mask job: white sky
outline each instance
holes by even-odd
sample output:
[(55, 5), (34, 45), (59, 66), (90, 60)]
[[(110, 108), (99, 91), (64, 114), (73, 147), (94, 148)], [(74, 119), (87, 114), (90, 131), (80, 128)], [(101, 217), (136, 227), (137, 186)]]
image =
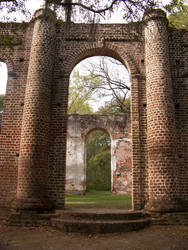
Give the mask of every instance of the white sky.
[[(0, 94), (5, 94), (6, 90), (7, 76), (7, 69), (5, 64), (0, 62)], [(27, 5), (26, 7), (31, 10), (31, 14), (33, 14), (34, 11), (42, 7), (43, 1), (44, 0), (29, 0), (27, 1)], [(115, 23), (119, 23), (124, 22), (120, 15), (117, 13), (115, 14), (114, 14), (110, 21), (110, 22)], [(168, 4), (170, 0), (162, 0), (163, 4)], [(188, 0), (187, 0), (184, 2), (188, 3)]]

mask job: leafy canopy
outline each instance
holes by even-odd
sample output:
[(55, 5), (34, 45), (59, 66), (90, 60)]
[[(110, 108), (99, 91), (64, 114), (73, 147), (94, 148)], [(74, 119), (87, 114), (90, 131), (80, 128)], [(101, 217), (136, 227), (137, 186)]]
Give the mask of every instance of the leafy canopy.
[[(155, 7), (156, 8), (161, 5), (161, 0), (117, 0), (102, 0), (104, 1), (96, 0), (43, 0), (43, 7), (52, 9), (56, 12), (59, 17), (64, 18), (67, 22), (74, 21), (81, 21), (88, 22), (86, 21), (92, 22), (95, 20), (99, 21), (102, 19), (108, 19), (112, 13), (117, 12), (121, 13), (121, 14), (125, 20), (137, 20), (141, 18), (144, 11)], [(24, 15), (28, 17), (30, 13), (26, 7), (26, 3), (30, 0), (0, 0), (0, 9), (6, 10), (5, 17), (11, 13), (15, 12), (18, 14)]]
[(179, 29), (183, 29), (188, 30), (188, 5), (185, 4), (185, 1), (181, 0), (173, 0), (170, 4), (166, 6), (167, 12), (168, 10), (170, 14), (171, 13), (168, 17), (169, 22), (169, 26), (175, 28)]
[[(106, 114), (111, 113), (115, 114), (124, 113), (130, 113), (130, 101), (129, 97), (130, 91), (130, 87), (129, 74), (124, 65), (118, 61), (112, 58), (108, 57), (100, 56), (89, 58), (83, 61), (76, 67), (71, 76), (69, 96), (69, 113), (91, 113), (91, 109), (88, 110), (88, 104), (91, 108), (91, 105), (98, 114)], [(82, 107), (87, 106), (87, 109)]]
[(92, 97), (93, 91), (89, 90), (86, 88), (85, 87), (85, 76), (80, 75), (79, 71), (73, 71), (73, 75), (71, 77), (71, 84), (69, 88), (69, 95), (68, 108), (68, 112), (69, 114), (74, 113), (85, 114), (89, 114), (93, 112), (91, 105), (88, 103), (93, 99)]

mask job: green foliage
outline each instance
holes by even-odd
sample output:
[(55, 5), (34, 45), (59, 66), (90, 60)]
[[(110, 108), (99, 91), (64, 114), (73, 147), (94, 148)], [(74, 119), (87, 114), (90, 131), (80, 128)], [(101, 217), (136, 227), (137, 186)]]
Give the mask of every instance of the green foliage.
[[(13, 49), (14, 46), (20, 45), (22, 44), (22, 40), (18, 33), (18, 28), (17, 24), (13, 23), (11, 23), (11, 33), (7, 34), (2, 34), (0, 38), (0, 44), (5, 47)], [(0, 26), (2, 26), (1, 23)]]
[(184, 2), (183, 0), (174, 0), (170, 3), (172, 4), (167, 5), (166, 8), (171, 14), (168, 17), (169, 22), (169, 26), (175, 28), (179, 29), (183, 29), (188, 30), (188, 7)]
[(87, 191), (92, 190), (110, 190), (111, 188), (111, 164), (110, 143), (110, 138), (108, 134), (104, 131), (100, 130), (95, 130), (88, 135), (87, 144), (87, 164), (86, 179), (86, 183)]
[(0, 111), (4, 110), (3, 109), (3, 103), (5, 96), (6, 95), (0, 95)]
[(130, 87), (129, 74), (127, 70), (124, 65), (120, 62), (112, 58), (104, 56), (89, 58), (83, 62), (82, 66), (85, 71), (85, 79), (84, 79), (86, 87), (94, 92), (96, 100), (98, 100), (98, 103), (105, 103), (100, 101), (101, 99), (109, 101), (105, 106), (109, 106), (111, 110), (105, 109), (105, 111), (112, 113), (119, 113), (119, 112), (123, 113), (127, 112), (126, 101), (129, 95)]
[(80, 75), (78, 71), (74, 71), (71, 80), (71, 84), (69, 88), (69, 93), (68, 112), (69, 114), (74, 113), (84, 114), (88, 114), (93, 113), (92, 107), (89, 105), (88, 101), (92, 101), (92, 97), (91, 96), (93, 91), (89, 90), (85, 87), (85, 76)]
[(125, 113), (130, 113), (130, 105), (129, 92), (130, 90), (128, 73), (126, 69), (123, 64), (111, 58), (105, 57), (100, 57), (100, 60), (96, 60), (96, 58), (93, 58), (93, 61), (88, 59), (84, 62), (86, 63), (82, 65), (82, 72), (84, 69), (85, 72), (81, 74), (77, 70), (73, 71), (73, 75), (71, 77), (69, 104), (69, 113), (77, 113), (84, 114), (92, 112), (89, 105), (90, 101), (97, 104), (96, 107), (99, 107), (98, 103), (102, 104), (101, 99), (110, 100), (96, 113), (101, 114), (112, 113), (114, 114)]
[(120, 209), (131, 209), (131, 195), (114, 195), (109, 191), (90, 191), (83, 195), (66, 195), (66, 208), (96, 208), (115, 209), (113, 208)]
[(9, 45), (12, 44), (13, 38), (14, 37), (8, 34), (3, 34), (1, 37), (2, 41), (1, 39), (1, 44), (5, 46), (5, 45)]
[(71, 98), (75, 99), (75, 101), (71, 103), (71, 106), (69, 106), (68, 113), (70, 114), (74, 113), (85, 114), (90, 114), (92, 113), (92, 109), (90, 105), (86, 102), (82, 96), (77, 96), (78, 93), (74, 91), (72, 91), (71, 96)]
[(169, 26), (172, 27), (179, 29), (184, 29), (188, 30), (188, 6), (185, 6), (183, 10), (177, 12), (172, 14), (168, 17), (169, 21)]
[(182, 9), (184, 5), (184, 0), (171, 0), (171, 2), (165, 6), (165, 8), (168, 12), (173, 13), (177, 12), (178, 11), (182, 10)]
[(126, 98), (123, 102), (124, 102), (124, 105), (122, 109), (120, 104), (119, 106), (119, 103), (117, 103), (117, 100), (114, 100), (110, 102), (106, 102), (105, 106), (102, 106), (97, 112), (97, 113), (102, 115), (109, 114), (114, 114), (116, 115), (125, 113), (130, 114), (130, 98)]
[(5, 46), (6, 47), (13, 48), (13, 46), (18, 45), (22, 44), (21, 43), (21, 40), (19, 39), (15, 40), (15, 36), (14, 35), (4, 34), (1, 36), (1, 45)]

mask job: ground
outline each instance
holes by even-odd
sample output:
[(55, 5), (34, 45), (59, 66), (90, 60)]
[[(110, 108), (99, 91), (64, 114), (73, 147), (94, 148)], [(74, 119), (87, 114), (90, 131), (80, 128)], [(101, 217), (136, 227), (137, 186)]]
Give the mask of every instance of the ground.
[(164, 250), (172, 249), (175, 250), (188, 250), (188, 227), (184, 226), (151, 226), (142, 230), (136, 232), (112, 234), (94, 235), (85, 235), (65, 233), (55, 230), (49, 227), (30, 228), (22, 227), (9, 227), (1, 225), (0, 228), (0, 250)]
[[(78, 233), (64, 233), (49, 227), (40, 227), (36, 228), (28, 227), (16, 227), (6, 226), (0, 223), (0, 250), (188, 250), (188, 226), (151, 226), (139, 231), (126, 233), (91, 235), (82, 235)], [(128, 195), (126, 199), (121, 196), (116, 196), (109, 194), (106, 192), (91, 192), (85, 196), (79, 197), (81, 196), (73, 195), (67, 196), (66, 201), (66, 207), (70, 209), (73, 208), (86, 208), (91, 209), (94, 207), (106, 209), (106, 206), (113, 208), (131, 208), (131, 197)], [(2, 222), (7, 216), (9, 212), (6, 210), (0, 209), (0, 222)]]
[(87, 194), (83, 195), (75, 195), (77, 194), (71, 195), (66, 195), (66, 200), (65, 205), (66, 203), (66, 208), (72, 208), (76, 209), (85, 208), (90, 209), (94, 208), (95, 209), (97, 208), (102, 209), (100, 208), (106, 209), (110, 208), (113, 209), (123, 209), (128, 210), (132, 208), (132, 200), (131, 195), (114, 195), (109, 191), (99, 191), (94, 190), (90, 191), (85, 193)]

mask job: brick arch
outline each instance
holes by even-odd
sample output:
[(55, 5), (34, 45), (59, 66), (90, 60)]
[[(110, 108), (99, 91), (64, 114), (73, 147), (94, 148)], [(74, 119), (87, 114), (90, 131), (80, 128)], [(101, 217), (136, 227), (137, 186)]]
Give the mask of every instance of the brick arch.
[(5, 60), (1, 60), (1, 57), (0, 59), (0, 63), (4, 63), (6, 65), (7, 71), (7, 83), (8, 81), (8, 72), (10, 72), (11, 66), (12, 66), (10, 62)]
[[(133, 142), (131, 146), (132, 148), (132, 163), (134, 167), (132, 170), (134, 196), (133, 194), (132, 198), (132, 202), (134, 209), (140, 209), (141, 206), (142, 208), (146, 198), (145, 196), (147, 191), (145, 190), (146, 186), (144, 186), (145, 178), (147, 178), (145, 169), (141, 170), (141, 165), (142, 163), (146, 169), (147, 161), (147, 146), (146, 137), (142, 135), (144, 134), (143, 130), (146, 130), (146, 109), (143, 109), (142, 102), (145, 103), (146, 102), (145, 81), (145, 77), (142, 69), (143, 65), (140, 65), (137, 58), (132, 54), (131, 45), (125, 48), (118, 44), (114, 43), (104, 44), (106, 43), (102, 40), (91, 43), (86, 41), (83, 46), (78, 47), (70, 53), (66, 61), (66, 65), (64, 65), (66, 82), (68, 81), (71, 72), (75, 65), (87, 58), (93, 56), (109, 56), (120, 61), (123, 65), (127, 68), (130, 75), (131, 89), (131, 120), (132, 140)], [(142, 52), (137, 57), (143, 57)], [(137, 178), (141, 179), (138, 184)], [(145, 174), (144, 178), (140, 177)], [(67, 86), (67, 93), (68, 89), (69, 84)], [(142, 171), (145, 171), (143, 175)]]
[[(5, 64), (7, 69), (7, 80), (5, 86), (5, 95), (4, 93), (5, 97), (3, 103), (3, 107), (4, 105), (5, 107), (5, 104), (7, 93), (8, 79), (9, 81), (8, 72), (9, 74), (11, 67), (12, 69), (12, 64), (10, 60), (7, 60), (5, 57), (4, 61), (0, 56), (0, 62)], [(1, 134), (2, 120), (4, 120), (4, 114), (3, 110), (4, 112), (4, 107), (3, 108), (2, 113), (0, 113), (0, 132)]]
[[(81, 24), (71, 23), (70, 32), (66, 33), (64, 24), (57, 24), (49, 12), (43, 19), (44, 12), (40, 10), (33, 20), (26, 25), (16, 23), (17, 31), (23, 43), (16, 43), (11, 53), (7, 53), (7, 47), (2, 44), (0, 53), (2, 61), (6, 62), (10, 73), (8, 82), (7, 103), (4, 108), (4, 125), (0, 138), (0, 183), (0, 206), (8, 207), (12, 200), (16, 198), (15, 209), (36, 209), (47, 210), (52, 205), (56, 208), (64, 208), (65, 164), (68, 85), (70, 72), (77, 63), (87, 57), (95, 55), (104, 55), (111, 56), (121, 61), (129, 70), (131, 81), (131, 117), (132, 143), (133, 177), (133, 209), (141, 209), (146, 205), (147, 210), (162, 211), (174, 211), (179, 209), (179, 200), (187, 209), (188, 205), (187, 183), (188, 179), (186, 166), (188, 156), (184, 149), (187, 142), (187, 130), (182, 128), (181, 124), (187, 124), (187, 115), (185, 111), (187, 92), (185, 80), (187, 73), (187, 32), (166, 28), (167, 21), (164, 13), (158, 10), (154, 10), (144, 16), (144, 22), (124, 24), (97, 24), (91, 38), (91, 24)], [(12, 25), (4, 22), (0, 34), (12, 34)], [(36, 164), (40, 169), (40, 175), (36, 171)], [(44, 192), (38, 197), (41, 186)], [(181, 179), (176, 178), (179, 174), (181, 168)], [(25, 139), (29, 139), (29, 143), (25, 146)], [(20, 180), (17, 184), (17, 172)], [(16, 186), (19, 193), (15, 194)], [(36, 132), (32, 129), (35, 124)], [(155, 125), (157, 120), (160, 126)], [(31, 137), (26, 135), (32, 132)], [(177, 102), (178, 107), (173, 108)], [(170, 146), (175, 144), (178, 148)], [(34, 199), (30, 199), (32, 194)], [(162, 142), (168, 143), (163, 145)], [(7, 58), (3, 55), (7, 54)]]
[(7, 70), (8, 72), (13, 70), (14, 66), (13, 68), (13, 65), (11, 61), (5, 58), (5, 59), (0, 57), (0, 61), (1, 63), (5, 63), (7, 68)]
[(10, 81), (12, 77), (16, 76), (14, 64), (9, 58), (3, 57), (1, 58), (0, 56), (0, 62), (2, 62), (6, 64), (7, 70), (7, 75), (6, 90), (5, 95), (6, 95), (8, 90), (9, 82)]
[(82, 47), (80, 48), (76, 51), (74, 51), (73, 55), (70, 55), (69, 60), (66, 61), (66, 70), (68, 74), (70, 74), (75, 66), (82, 61), (90, 57), (95, 56), (106, 56), (111, 57), (119, 61), (125, 66), (131, 76), (132, 75), (139, 74), (139, 68), (133, 58), (129, 53), (118, 46), (110, 44), (106, 46), (100, 46), (100, 42), (96, 42), (91, 44), (86, 44)]
[(85, 133), (83, 135), (85, 141), (87, 141), (88, 136), (93, 132), (96, 131), (103, 131), (108, 134), (109, 137), (112, 138), (112, 136), (110, 132), (107, 128), (104, 127), (106, 126), (96, 126), (96, 127), (88, 129), (89, 130), (85, 130)]

